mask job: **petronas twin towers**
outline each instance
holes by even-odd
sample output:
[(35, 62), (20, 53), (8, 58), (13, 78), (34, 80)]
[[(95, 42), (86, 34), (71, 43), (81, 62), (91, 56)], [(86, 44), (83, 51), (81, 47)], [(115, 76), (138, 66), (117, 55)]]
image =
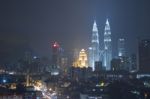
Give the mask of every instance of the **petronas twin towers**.
[[(103, 68), (105, 68), (105, 70), (110, 70), (111, 68), (112, 52), (112, 45), (111, 34), (110, 27), (108, 19), (106, 21), (104, 32), (104, 38), (103, 42), (99, 42), (99, 37), (98, 28), (96, 22), (97, 21), (94, 21), (92, 33), (92, 36), (91, 47), (89, 47), (89, 66), (92, 67), (93, 70), (95, 70), (95, 62), (102, 61)], [(100, 50), (100, 45), (104, 45), (105, 46), (101, 49)], [(102, 43), (104, 44), (99, 44)]]

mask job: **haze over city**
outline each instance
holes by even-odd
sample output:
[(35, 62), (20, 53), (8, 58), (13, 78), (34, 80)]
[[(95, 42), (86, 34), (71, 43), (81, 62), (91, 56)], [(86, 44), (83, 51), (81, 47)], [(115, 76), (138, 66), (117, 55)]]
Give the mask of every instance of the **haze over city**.
[(128, 99), (150, 99), (150, 20), (150, 0), (23, 0), (1, 0), (0, 3), (0, 99)]
[[(150, 37), (150, 27), (149, 29), (150, 18), (149, 20), (150, 14), (149, 12), (150, 8), (149, 6), (150, 2), (147, 0), (119, 0), (121, 1), (115, 0), (116, 1), (108, 0), (72, 0), (74, 1), (66, 0), (61, 1), (53, 0), (43, 0), (45, 1), (37, 0), (28, 0), (24, 1), (16, 0), (15, 1), (3, 0), (0, 4), (1, 8), (0, 13), (1, 11), (0, 22), (1, 22), (0, 31), (1, 36), (0, 37), (2, 44), (0, 53), (2, 53), (4, 48), (6, 52), (17, 53), (11, 50), (17, 50), (19, 46), (29, 47), (36, 52), (39, 56), (45, 56), (49, 57), (50, 51), (50, 46), (54, 41), (58, 41), (62, 45), (65, 50), (71, 50), (75, 48), (79, 48), (79, 49), (88, 47), (90, 43), (92, 31), (92, 26), (95, 19), (97, 22), (99, 33), (100, 41), (102, 41), (105, 23), (106, 18), (109, 18), (111, 28), (112, 36), (112, 40), (115, 50), (117, 46), (116, 43), (118, 38), (123, 36), (126, 40), (127, 49), (130, 53), (134, 53), (136, 51), (137, 43), (137, 37)], [(114, 55), (116, 55), (116, 51), (114, 51)], [(5, 48), (10, 48), (6, 50)]]

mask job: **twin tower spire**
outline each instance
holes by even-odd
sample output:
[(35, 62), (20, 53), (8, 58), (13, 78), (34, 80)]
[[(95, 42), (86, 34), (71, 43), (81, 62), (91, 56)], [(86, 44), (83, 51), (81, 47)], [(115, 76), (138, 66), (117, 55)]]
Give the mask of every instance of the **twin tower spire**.
[[(111, 66), (110, 62), (111, 64), (112, 54), (111, 39), (111, 34), (110, 27), (108, 19), (107, 18), (105, 25), (104, 33), (103, 37), (104, 35), (104, 39), (103, 41), (105, 42), (100, 42), (99, 40), (99, 36), (98, 29), (95, 19), (94, 22), (92, 32), (92, 36), (91, 47), (89, 47), (89, 66), (92, 67), (93, 70), (95, 70), (95, 62), (99, 62), (101, 61), (103, 66), (102, 67), (106, 70), (110, 70), (110, 64)], [(100, 45), (104, 45), (104, 47), (101, 51), (100, 49)], [(100, 43), (104, 43), (102, 44), (98, 44)]]

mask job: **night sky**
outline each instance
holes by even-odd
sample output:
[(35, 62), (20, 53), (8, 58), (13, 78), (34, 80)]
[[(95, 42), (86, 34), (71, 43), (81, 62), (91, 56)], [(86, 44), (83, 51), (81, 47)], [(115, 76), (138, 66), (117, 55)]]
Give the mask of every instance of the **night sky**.
[[(126, 40), (126, 48), (129, 53), (136, 53), (137, 42), (137, 38), (143, 38), (147, 37), (150, 38), (150, 0), (0, 0), (0, 59), (15, 55), (29, 49), (33, 50), (37, 55), (42, 56), (49, 56), (52, 42), (58, 41), (62, 47), (66, 50), (71, 50), (75, 48), (85, 48), (85, 49), (89, 46), (91, 38), (93, 21), (94, 19), (97, 21), (100, 38), (100, 42), (102, 42), (103, 35), (106, 18), (109, 18), (111, 28), (113, 44), (113, 49), (116, 49), (117, 43), (117, 39), (120, 37), (124, 37)], [(114, 50), (114, 55), (116, 54), (116, 50)]]

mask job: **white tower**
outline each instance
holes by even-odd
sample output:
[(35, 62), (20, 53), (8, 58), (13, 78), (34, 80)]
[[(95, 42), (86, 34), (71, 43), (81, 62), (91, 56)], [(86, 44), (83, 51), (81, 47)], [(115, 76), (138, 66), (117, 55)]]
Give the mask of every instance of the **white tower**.
[(112, 52), (112, 45), (111, 34), (110, 27), (108, 19), (106, 21), (104, 33), (104, 53), (103, 57), (104, 55), (103, 62), (103, 66), (107, 69), (105, 70), (110, 70), (111, 68)]
[(99, 61), (99, 36), (97, 26), (96, 21), (94, 21), (92, 33), (92, 37), (91, 46), (89, 49), (89, 66), (92, 67), (93, 70), (95, 70), (95, 64), (93, 64), (97, 61)]

